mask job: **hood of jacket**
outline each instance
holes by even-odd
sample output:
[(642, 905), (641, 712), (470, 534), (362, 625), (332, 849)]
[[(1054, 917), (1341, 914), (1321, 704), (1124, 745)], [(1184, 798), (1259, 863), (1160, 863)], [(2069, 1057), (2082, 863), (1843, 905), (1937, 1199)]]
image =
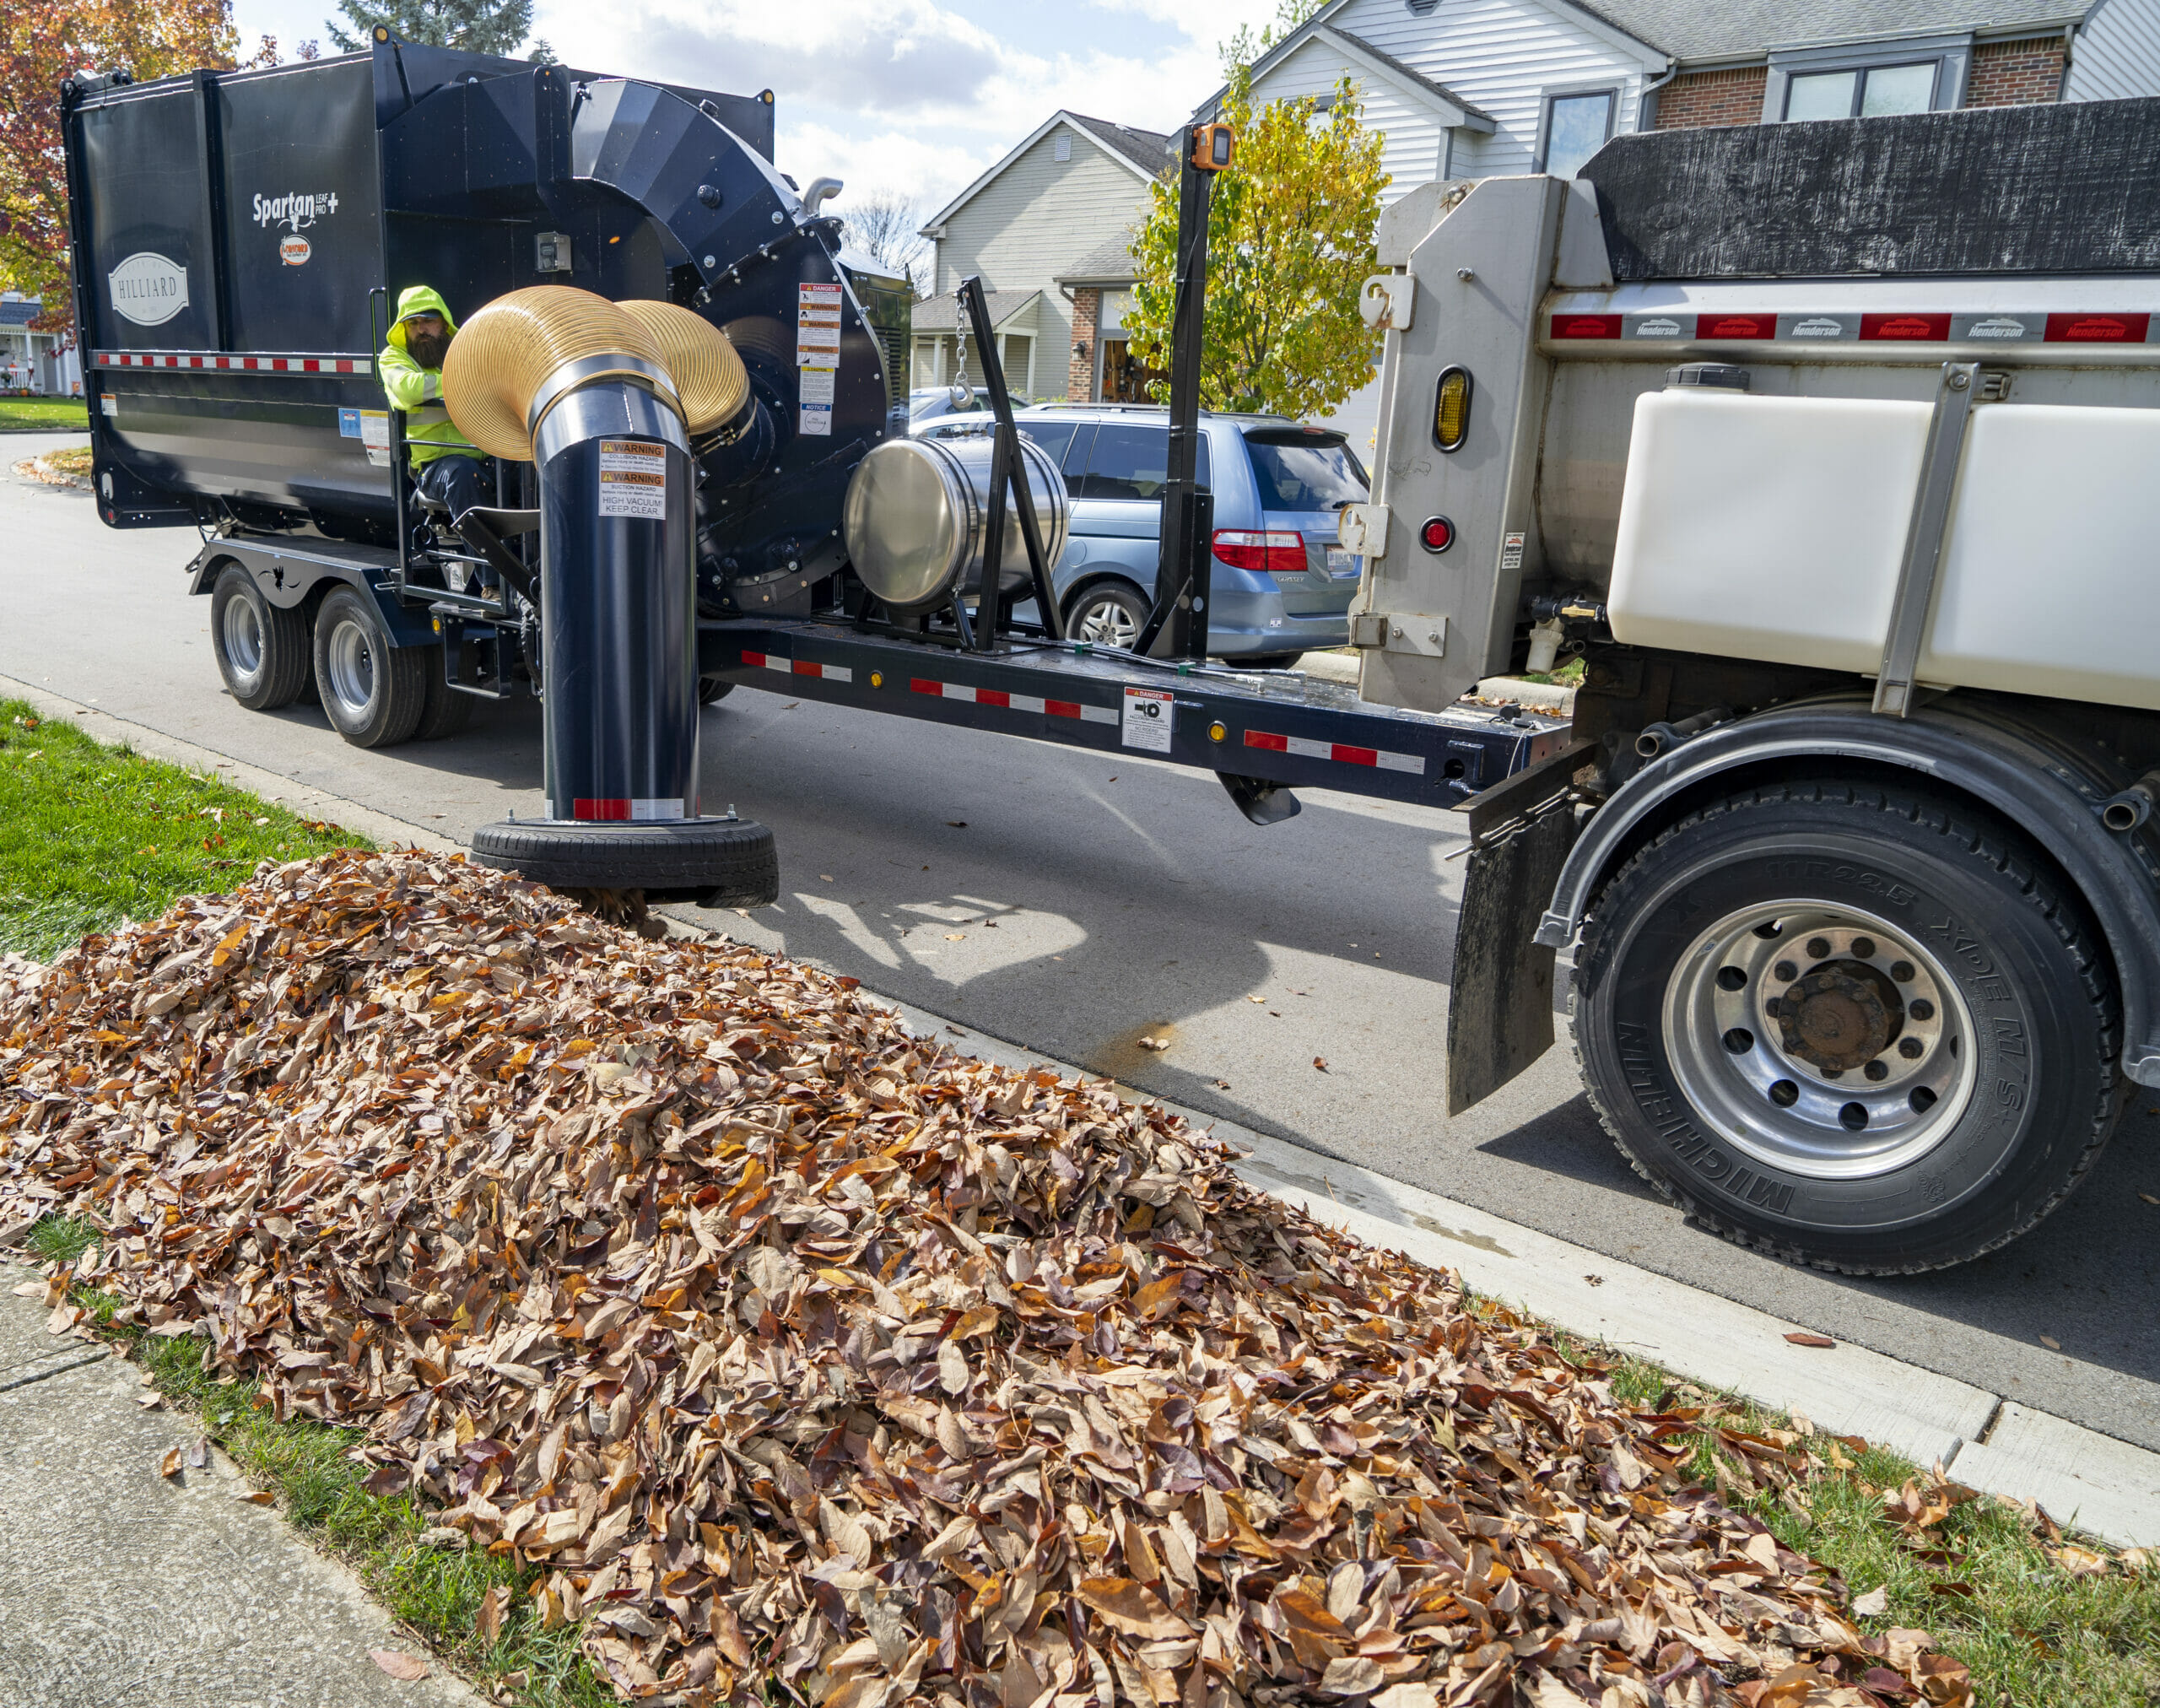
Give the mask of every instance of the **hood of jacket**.
[(388, 333), (389, 341), (401, 350), (408, 349), (404, 322), (410, 316), (434, 313), (442, 318), (449, 332), (454, 335), (457, 330), (456, 323), (442, 296), (433, 287), (417, 285), (405, 289), (398, 297), (396, 317)]

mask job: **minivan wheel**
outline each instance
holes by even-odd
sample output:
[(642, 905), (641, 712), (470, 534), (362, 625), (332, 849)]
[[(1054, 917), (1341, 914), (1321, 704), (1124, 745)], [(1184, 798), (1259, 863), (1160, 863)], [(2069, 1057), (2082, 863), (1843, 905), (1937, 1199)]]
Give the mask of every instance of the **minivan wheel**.
[(315, 667), (322, 705), (330, 722), (349, 744), (372, 749), (410, 740), (427, 709), (427, 668), (431, 662), (440, 668), (440, 654), (435, 649), (394, 646), (374, 603), (346, 586), (334, 588), (322, 602), (315, 622)]
[(1848, 1273), (1907, 1273), (1964, 1262), (2017, 1238), (2059, 1205), (2096, 1160), (2121, 1109), (2119, 997), (2093, 923), (2018, 832), (1959, 800), (1924, 791), (1827, 780), (1763, 786), (1701, 807), (1639, 850), (1596, 899), (1577, 962), (1573, 1005), (1576, 1046), (1593, 1106), (1638, 1171), (1713, 1231), (1774, 1255)]
[(219, 575), (212, 593), (211, 624), (214, 654), (222, 678), (236, 701), (250, 711), (274, 711), (294, 702), (307, 688), (310, 667), (308, 622), (304, 610), (271, 605), (243, 565), (228, 562)]
[(1123, 582), (1104, 582), (1086, 589), (1067, 605), (1065, 626), (1066, 639), (1131, 649), (1137, 644), (1152, 608), (1138, 589)]

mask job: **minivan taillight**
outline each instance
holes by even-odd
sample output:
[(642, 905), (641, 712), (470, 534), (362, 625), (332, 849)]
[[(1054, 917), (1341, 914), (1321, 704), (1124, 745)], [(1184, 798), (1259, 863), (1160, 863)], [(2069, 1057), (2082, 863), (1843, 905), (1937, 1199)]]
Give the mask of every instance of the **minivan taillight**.
[(1240, 570), (1288, 574), (1303, 573), (1308, 566), (1305, 543), (1301, 533), (1293, 531), (1256, 531), (1218, 529), (1212, 533), (1212, 553), (1219, 562)]

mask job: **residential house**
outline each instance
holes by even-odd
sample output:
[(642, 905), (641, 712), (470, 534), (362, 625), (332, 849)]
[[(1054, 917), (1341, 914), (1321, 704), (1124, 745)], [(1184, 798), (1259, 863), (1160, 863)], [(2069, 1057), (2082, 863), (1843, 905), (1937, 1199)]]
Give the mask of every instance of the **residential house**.
[[(2160, 93), (2160, 0), (1331, 0), (1253, 65), (1256, 100), (1310, 95), (1325, 101), (1346, 74), (1358, 85), (1367, 124), (1384, 132), (1388, 201), (1430, 181), (1543, 171), (1570, 176), (1613, 135), (1642, 129), (1763, 122)], [(1359, 441), (1369, 435), (1378, 402), (1369, 385), (1333, 418)], [(1211, 117), (1222, 97), (1219, 89), (1193, 116)]]
[[(1126, 360), (1121, 311), (1130, 298), (1131, 266), (1126, 248), (1148, 207), (1150, 183), (1169, 160), (1170, 137), (1061, 110), (931, 219), (922, 230), (936, 246), (932, 295), (913, 310), (912, 387), (949, 384), (958, 368), (956, 288), (970, 273), (982, 277), (1001, 363), (1015, 396), (1035, 399), (1130, 395), (1142, 379)], [(980, 358), (971, 356), (970, 374), (980, 377)]]
[(0, 391), (63, 395), (82, 392), (79, 363), (73, 345), (55, 332), (34, 330), (31, 324), (42, 311), (41, 301), (10, 290), (0, 295)]

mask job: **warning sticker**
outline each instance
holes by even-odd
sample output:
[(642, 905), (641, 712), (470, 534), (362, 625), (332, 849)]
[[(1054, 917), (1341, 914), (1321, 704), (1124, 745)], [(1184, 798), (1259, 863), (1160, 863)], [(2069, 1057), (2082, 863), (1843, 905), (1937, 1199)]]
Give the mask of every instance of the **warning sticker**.
[(1518, 532), (1504, 534), (1499, 567), (1504, 570), (1519, 570), (1522, 565), (1526, 537), (1525, 533)]
[(842, 291), (839, 284), (805, 283), (798, 286), (797, 366), (802, 369), (836, 370), (840, 365)]
[(830, 405), (834, 400), (836, 389), (836, 370), (809, 368), (799, 371), (799, 397), (802, 403)]
[(1172, 750), (1174, 697), (1170, 692), (1127, 687), (1124, 691), (1122, 744), (1126, 747), (1167, 754)]
[(597, 512), (602, 516), (666, 521), (667, 516), (667, 476), (666, 448), (662, 445), (639, 441), (604, 440), (600, 442)]

